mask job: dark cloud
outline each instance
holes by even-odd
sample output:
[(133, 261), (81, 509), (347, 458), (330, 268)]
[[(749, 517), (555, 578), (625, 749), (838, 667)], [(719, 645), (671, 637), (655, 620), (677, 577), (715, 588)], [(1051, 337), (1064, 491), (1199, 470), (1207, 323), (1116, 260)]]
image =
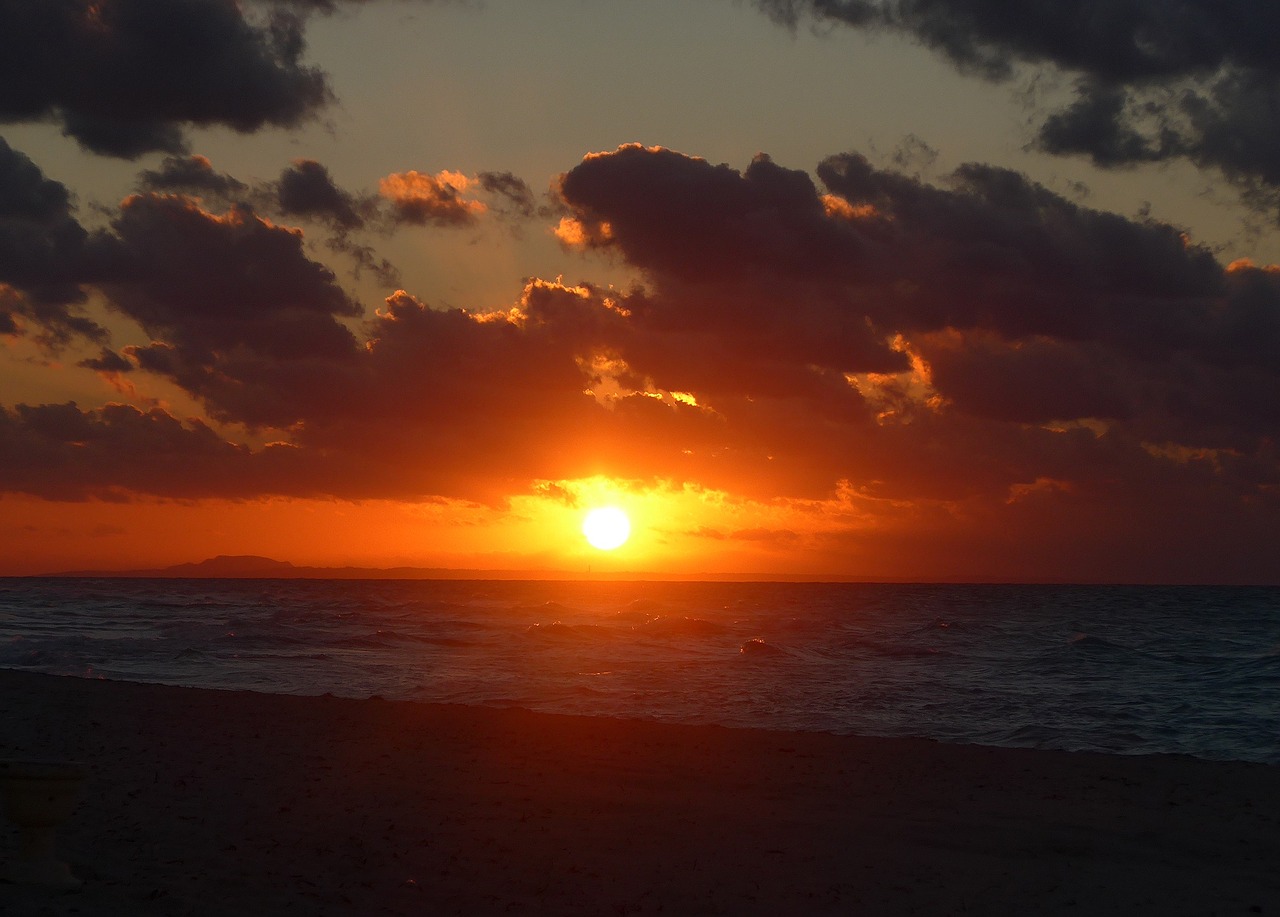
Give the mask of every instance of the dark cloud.
[(19, 311), (25, 307), (18, 292), (11, 287), (0, 285), (0, 334), (9, 335), (18, 335), (21, 329), (17, 322), (16, 317)]
[(25, 289), (61, 285), (70, 281), (75, 274), (75, 265), (87, 235), (72, 214), (70, 195), (62, 184), (45, 177), (37, 166), (21, 152), (14, 150), (0, 137), (0, 279)]
[(135, 369), (135, 365), (118, 353), (107, 348), (103, 348), (98, 357), (82, 360), (77, 365), (103, 373), (126, 373)]
[(1088, 153), (1098, 165), (1110, 167), (1147, 161), (1154, 162), (1167, 157), (1179, 143), (1175, 133), (1166, 129), (1160, 137), (1147, 136), (1134, 126), (1126, 92), (1113, 87), (1083, 83), (1078, 87), (1076, 100), (1066, 108), (1047, 117), (1040, 129), (1040, 145), (1051, 153)]
[(159, 169), (140, 172), (139, 185), (143, 190), (160, 191), (175, 191), (199, 195), (204, 194), (220, 198), (226, 198), (241, 194), (247, 190), (247, 186), (232, 176), (216, 171), (208, 158), (200, 155), (170, 156), (164, 159)]
[[(843, 374), (899, 372), (912, 352), (932, 371), (929, 382), (952, 410), (1016, 424), (1088, 420), (1133, 426), (1134, 435), (1196, 446), (1257, 450), (1274, 429), (1280, 335), (1280, 290), (1275, 273), (1239, 264), (1229, 271), (1172, 226), (1130, 220), (1075, 204), (1011, 171), (976, 164), (959, 168), (944, 188), (873, 167), (856, 153), (831, 157), (817, 171), (831, 195), (823, 196), (806, 177), (759, 159), (743, 173), (665, 151), (630, 147), (588, 158), (560, 182), (571, 235), (582, 246), (609, 249), (646, 270), (653, 292), (624, 303), (633, 316), (622, 352), (633, 369), (667, 386), (719, 398), (737, 393), (799, 399), (815, 419), (819, 406), (853, 425), (863, 413)], [(888, 350), (895, 334), (903, 345)]]
[(776, 19), (794, 25), (805, 17), (905, 31), (962, 67), (996, 78), (1008, 75), (1017, 62), (1050, 63), (1116, 84), (1213, 71), (1227, 64), (1280, 72), (1274, 53), (1274, 38), (1280, 25), (1280, 11), (1262, 0), (1223, 3), (1212, 0), (1168, 0), (1157, 4), (1138, 0), (1030, 0), (1021, 4), (1000, 0), (757, 0), (757, 4)]
[(874, 170), (862, 155), (846, 154), (823, 161), (817, 172), (830, 189), (854, 208), (870, 208), (875, 214), (851, 222), (865, 228), (882, 279), (910, 278), (910, 288), (898, 285), (868, 307), (874, 316), (887, 306), (900, 325), (925, 330), (949, 326), (987, 328), (1011, 337), (1041, 333), (1081, 340), (1103, 337), (1141, 352), (1197, 345), (1224, 286), (1224, 272), (1209, 250), (1189, 244), (1181, 230), (1166, 224), (1137, 222), (1075, 204), (1012, 171), (984, 165), (964, 165), (951, 176), (949, 188), (939, 188), (890, 172)]
[(363, 226), (375, 203), (374, 198), (360, 199), (337, 186), (326, 167), (314, 160), (300, 159), (283, 171), (275, 186), (280, 211), (286, 215), (319, 218), (330, 221), (343, 230), (357, 229)]
[(326, 244), (333, 251), (345, 254), (354, 261), (354, 274), (358, 278), (366, 272), (373, 274), (386, 287), (397, 287), (401, 281), (399, 271), (390, 261), (377, 255), (372, 247), (354, 240), (352, 234), (369, 226), (385, 231), (389, 221), (380, 211), (380, 199), (375, 195), (351, 193), (338, 186), (325, 166), (315, 160), (299, 159), (283, 171), (277, 181), (259, 186), (254, 199), (269, 212), (293, 218), (301, 218), (319, 222), (330, 231)]
[(1184, 157), (1201, 167), (1217, 169), (1244, 189), (1247, 199), (1273, 208), (1280, 199), (1280, 124), (1274, 116), (1280, 97), (1280, 8), (1266, 0), (1172, 0), (1156, 3), (1139, 0), (1034, 0), (1019, 4), (998, 0), (756, 0), (772, 17), (793, 26), (804, 18), (902, 32), (949, 59), (962, 70), (995, 80), (1010, 78), (1019, 65), (1050, 66), (1076, 76), (1075, 100), (1062, 110), (1049, 113), (1040, 127), (1037, 144), (1048, 152), (1085, 154), (1104, 167)]
[[(259, 0), (263, 3), (281, 7), (294, 8), (309, 12), (315, 12), (323, 14), (331, 14), (344, 7), (358, 6), (368, 3), (378, 2), (378, 0)], [(418, 2), (429, 2), (429, 0), (418, 0)]]
[[(667, 150), (628, 145), (614, 153), (589, 156), (561, 179), (560, 193), (571, 215), (561, 222), (559, 234), (568, 245), (619, 251), (629, 263), (648, 269), (658, 295), (629, 303), (645, 336), (635, 345), (648, 367), (672, 371), (685, 387), (740, 393), (755, 385), (780, 393), (813, 388), (831, 390), (821, 374), (830, 371), (894, 371), (906, 365), (867, 321), (867, 315), (846, 303), (840, 284), (874, 269), (867, 240), (846, 221), (831, 218), (809, 175), (780, 167), (761, 155), (743, 173)], [(724, 361), (699, 359), (727, 351), (736, 358)], [(843, 398), (856, 401), (856, 395), (843, 385)]]
[[(575, 211), (582, 244), (589, 247), (622, 249), (630, 262), (642, 267), (660, 267), (663, 273), (689, 280), (738, 276), (759, 266), (773, 275), (854, 270), (859, 236), (827, 216), (808, 174), (779, 167), (761, 155), (743, 172), (666, 150), (632, 144), (608, 154), (591, 155), (561, 178), (560, 194)], [(569, 242), (580, 240), (561, 234)]]
[[(1274, 314), (1273, 294), (1237, 292), (1210, 252), (1188, 245), (1180, 231), (1163, 224), (1139, 223), (1079, 206), (1009, 171), (974, 165), (959, 169), (946, 189), (873, 167), (854, 153), (827, 159), (817, 170), (832, 195), (821, 195), (808, 178), (759, 159), (743, 173), (667, 151), (628, 147), (611, 154), (590, 157), (563, 178), (560, 190), (572, 216), (561, 232), (583, 246), (610, 249), (647, 270), (656, 295), (627, 304), (646, 333), (663, 333), (642, 364), (692, 390), (709, 391), (744, 366), (741, 385), (795, 390), (800, 379), (819, 387), (820, 371), (886, 373), (906, 368), (906, 356), (888, 347), (892, 334), (956, 329), (988, 331), (1010, 340), (1039, 335), (1084, 345), (1101, 344), (1124, 351), (1128, 358), (1154, 359), (1184, 348), (1207, 359), (1241, 350), (1233, 325), (1252, 313), (1260, 329), (1255, 346), (1276, 353), (1277, 338), (1257, 313)], [(640, 335), (634, 352), (646, 352)], [(698, 360), (698, 353), (727, 358)]]
[(255, 424), (289, 425), (299, 419), (293, 397), (310, 387), (325, 389), (328, 367), (351, 359), (357, 347), (353, 334), (339, 319), (357, 316), (361, 310), (342, 290), (329, 270), (305, 255), (302, 232), (273, 225), (239, 204), (221, 216), (203, 209), (186, 197), (146, 193), (127, 198), (112, 225), (121, 247), (125, 278), (105, 287), (113, 305), (144, 328), (157, 343), (133, 352), (145, 369), (163, 372), (209, 402), (216, 415)]
[(353, 274), (358, 280), (367, 272), (371, 274), (386, 288), (398, 288), (402, 281), (400, 269), (387, 259), (378, 255), (371, 245), (357, 244), (344, 235), (339, 235), (329, 239), (329, 244), (332, 249), (347, 254), (354, 261)]
[(340, 187), (325, 164), (304, 157), (293, 161), (275, 180), (248, 184), (215, 169), (206, 156), (167, 156), (158, 169), (141, 171), (137, 187), (146, 191), (170, 191), (193, 195), (220, 204), (246, 203), (264, 214), (319, 224), (330, 232), (329, 247), (355, 258), (359, 270), (369, 270), (388, 278), (395, 275), (394, 267), (375, 257), (371, 248), (353, 241), (352, 235), (364, 229), (385, 235), (403, 224), (451, 227), (471, 225), (490, 208), (473, 195), (483, 193), (495, 202), (494, 211), (498, 216), (523, 219), (550, 214), (546, 206), (540, 207), (528, 184), (511, 172), (482, 172), (474, 178), (447, 170), (431, 175), (411, 171), (389, 175), (380, 182), (380, 194), (355, 192)]
[(180, 421), (159, 408), (143, 411), (128, 405), (110, 404), (95, 410), (83, 410), (73, 403), (33, 406), (20, 404), (11, 409), (0, 405), (0, 450), (8, 459), (0, 465), (0, 489), (58, 500), (83, 500), (92, 497), (121, 499), (138, 492), (188, 498), (211, 497), (241, 498), (256, 493), (312, 494), (316, 482), (296, 449), (275, 445), (256, 451), (229, 442), (199, 420)]
[(1071, 345), (1049, 338), (1032, 338), (1012, 343), (991, 335), (974, 334), (968, 335), (939, 335), (921, 343), (921, 352), (930, 367), (933, 384), (960, 408), (974, 414), (998, 420), (1017, 423), (1044, 423), (1065, 418), (1128, 419), (1136, 412), (1134, 386), (1126, 376), (1123, 364), (1110, 352), (1096, 345)]
[(20, 316), (35, 327), (34, 339), (42, 346), (53, 351), (59, 351), (81, 338), (96, 342), (105, 341), (108, 335), (101, 325), (76, 311), (85, 298), (72, 287), (57, 292), (49, 299), (30, 294), (16, 296), (11, 302), (7, 319), (7, 333), (22, 333), (23, 329), (14, 320), (14, 316)]
[(1149, 90), (1105, 85), (1091, 78), (1077, 82), (1075, 101), (1063, 110), (1049, 115), (1040, 129), (1038, 145), (1050, 153), (1085, 154), (1105, 168), (1182, 157), (1202, 168), (1216, 169), (1241, 189), (1247, 202), (1274, 211), (1280, 200), (1280, 129), (1273, 114), (1280, 103), (1280, 74), (1228, 69), (1210, 79), (1190, 80), (1180, 86)]
[(387, 259), (379, 257), (371, 246), (357, 241), (352, 234), (369, 227), (384, 231), (390, 222), (380, 211), (378, 196), (354, 194), (338, 186), (326, 166), (314, 160), (300, 158), (283, 170), (276, 181), (255, 183), (252, 187), (230, 175), (216, 171), (205, 156), (166, 157), (159, 169), (140, 172), (139, 187), (149, 191), (174, 191), (197, 196), (224, 205), (239, 203), (247, 204), (269, 215), (318, 223), (328, 231), (327, 247), (351, 258), (357, 279), (368, 271), (390, 288), (400, 285), (399, 271)]
[(262, 23), (247, 20), (240, 6), (227, 0), (104, 0), (91, 4), (76, 0), (0, 0), (0, 121), (17, 122), (54, 118), (85, 148), (105, 155), (133, 158), (155, 149), (175, 153), (185, 150), (184, 130), (189, 126), (223, 125), (247, 133), (269, 126), (295, 126), (311, 116), (331, 98), (324, 75), (299, 63), (303, 48), (302, 23), (294, 14), (276, 9)]
[(14, 316), (21, 316), (36, 327), (38, 337), (49, 346), (60, 347), (79, 335), (101, 340), (105, 334), (102, 328), (79, 312), (85, 295), (80, 284), (109, 276), (109, 263), (112, 257), (110, 240), (100, 234), (90, 235), (74, 217), (71, 197), (64, 185), (46, 177), (29, 158), (0, 139), (0, 290), (6, 290), (4, 333), (16, 333), (20, 328)]
[(222, 216), (204, 210), (186, 197), (147, 193), (126, 199), (112, 225), (122, 245), (122, 256), (133, 276), (111, 288), (114, 303), (149, 331), (174, 336), (177, 342), (198, 351), (244, 345), (286, 358), (295, 353), (345, 353), (350, 347), (350, 336), (332, 334), (334, 316), (359, 314), (359, 309), (336, 284), (332, 272), (305, 256), (301, 232), (273, 225), (242, 206), (234, 206)]
[(71, 110), (62, 114), (63, 133), (73, 138), (85, 149), (97, 154), (132, 160), (156, 150), (173, 152), (186, 149), (187, 145), (183, 130), (172, 122), (141, 118), (129, 120), (87, 112)]
[(491, 171), (480, 173), (477, 177), (482, 189), (504, 200), (507, 209), (522, 217), (532, 217), (537, 213), (538, 207), (533, 192), (522, 179), (509, 172), (496, 172)]

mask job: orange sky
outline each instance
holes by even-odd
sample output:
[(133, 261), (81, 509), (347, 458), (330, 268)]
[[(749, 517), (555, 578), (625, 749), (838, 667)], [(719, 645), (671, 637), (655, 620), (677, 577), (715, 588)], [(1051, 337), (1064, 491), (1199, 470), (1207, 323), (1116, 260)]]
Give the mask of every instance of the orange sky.
[[(869, 579), (1274, 582), (1273, 533), (1280, 520), (1280, 273), (1267, 265), (1272, 174), (1213, 146), (1208, 114), (1192, 123), (1165, 112), (1178, 141), (1158, 148), (1142, 103), (1147, 84), (1083, 53), (1074, 57), (964, 18), (979, 44), (1028, 80), (1039, 71), (1080, 76), (1074, 101), (1042, 97), (1038, 138), (1015, 161), (935, 164), (940, 153), (913, 133), (887, 153), (874, 142), (814, 148), (807, 163), (748, 154), (730, 162), (670, 143), (616, 143), (616, 126), (561, 138), (554, 119), (506, 146), (493, 136), (465, 162), (443, 161), (426, 140), (400, 147), (404, 113), (351, 77), (352, 117), (387, 116), (368, 136), (312, 128), (336, 103), (339, 78), (303, 63), (304, 35), (333, 25), (324, 5), (269, 28), (235, 5), (205, 3), (180, 74), (94, 72), (96, 55), (122, 45), (143, 18), (167, 15), (149, 0), (114, 0), (83, 21), (48, 22), (79, 63), (36, 84), (44, 93), (0, 142), (0, 575), (163, 566), (223, 554), (257, 554), (304, 564), (690, 575), (824, 575)], [(1093, 180), (1163, 159), (1216, 185), (1254, 246), (1211, 244), (1147, 206), (1125, 216), (1056, 171), (1087, 151)], [(829, 100), (839, 93), (804, 70), (783, 26), (802, 5), (758, 4), (723, 15), (750, 18), (752, 48)], [(632, 540), (607, 555), (586, 545), (579, 528), (586, 510), (620, 505), (633, 522)], [(918, 57), (961, 83), (968, 63), (905, 20), (892, 24)], [(201, 68), (239, 56), (262, 65), (242, 71), (260, 84), (237, 94), (200, 82)], [(762, 95), (761, 131), (785, 146), (784, 115), (808, 117), (801, 102)], [(655, 77), (635, 90), (670, 112), (673, 135), (698, 118)], [(458, 87), (455, 133), (487, 126), (474, 107), (504, 99)], [(385, 164), (348, 186), (316, 155), (319, 150)], [(551, 63), (524, 76), (545, 102), (573, 94)], [(1089, 120), (1109, 113), (1113, 146), (1087, 149)], [(464, 16), (426, 3), (405, 14), (404, 30), (433, 17)], [(903, 77), (901, 106), (930, 110), (926, 91)], [(551, 174), (514, 171), (516, 164), (557, 157)], [(338, 75), (358, 70), (355, 50), (330, 62)], [(386, 5), (371, 3), (351, 23), (386, 19)], [(1250, 59), (1224, 51), (1222, 66), (1252, 73)], [(757, 123), (745, 117), (725, 121), (726, 137)], [(1219, 84), (1222, 125), (1237, 115)], [(0, 121), (18, 103), (0, 92)]]

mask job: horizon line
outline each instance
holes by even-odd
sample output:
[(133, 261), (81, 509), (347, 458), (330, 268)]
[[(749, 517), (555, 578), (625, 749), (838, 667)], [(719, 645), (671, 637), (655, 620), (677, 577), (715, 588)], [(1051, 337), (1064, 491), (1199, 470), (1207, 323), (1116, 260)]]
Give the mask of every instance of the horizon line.
[(1198, 586), (1277, 587), (1280, 582), (1246, 581), (1228, 582), (1133, 580), (1100, 580), (1037, 578), (1016, 579), (1011, 577), (954, 574), (937, 577), (894, 577), (835, 573), (761, 572), (747, 573), (703, 571), (688, 573), (635, 570), (605, 571), (591, 570), (443, 567), (408, 565), (373, 567), (350, 564), (333, 566), (297, 564), (257, 555), (219, 555), (203, 560), (153, 568), (74, 570), (20, 574), (0, 574), (1, 579), (72, 579), (77, 578), (146, 579), (309, 580), (469, 581), (580, 582), (694, 582), (922, 585), (1157, 586), (1194, 587)]

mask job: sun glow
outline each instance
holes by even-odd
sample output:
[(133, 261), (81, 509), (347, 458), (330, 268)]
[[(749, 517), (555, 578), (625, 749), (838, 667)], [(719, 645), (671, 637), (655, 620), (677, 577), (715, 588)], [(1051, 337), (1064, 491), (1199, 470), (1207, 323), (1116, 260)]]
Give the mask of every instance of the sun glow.
[(631, 526), (628, 516), (618, 507), (601, 507), (592, 510), (586, 514), (582, 524), (582, 532), (588, 542), (595, 548), (605, 551), (613, 550), (624, 544), (630, 536)]

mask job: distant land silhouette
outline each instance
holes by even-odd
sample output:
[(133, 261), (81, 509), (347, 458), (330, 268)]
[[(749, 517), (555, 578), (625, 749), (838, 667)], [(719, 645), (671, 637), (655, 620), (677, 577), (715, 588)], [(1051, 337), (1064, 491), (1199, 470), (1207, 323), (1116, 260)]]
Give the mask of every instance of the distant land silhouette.
[(256, 555), (220, 555), (198, 562), (188, 562), (161, 568), (118, 570), (74, 570), (43, 574), (50, 577), (119, 578), (164, 578), (289, 579), (447, 579), (480, 580), (621, 580), (706, 581), (809, 581), (820, 582), (851, 581), (851, 578), (833, 575), (692, 573), (688, 574), (655, 573), (647, 571), (600, 571), (480, 569), (400, 566), (387, 568), (348, 566), (333, 567), (296, 565), (290, 562)]
[(47, 574), (56, 577), (177, 578), (316, 579), (561, 579), (573, 577), (566, 571), (527, 571), (436, 568), (404, 566), (385, 568), (349, 566), (332, 567), (295, 565), (291, 562), (255, 555), (219, 555), (197, 562), (190, 562), (159, 568), (120, 570), (76, 570)]

